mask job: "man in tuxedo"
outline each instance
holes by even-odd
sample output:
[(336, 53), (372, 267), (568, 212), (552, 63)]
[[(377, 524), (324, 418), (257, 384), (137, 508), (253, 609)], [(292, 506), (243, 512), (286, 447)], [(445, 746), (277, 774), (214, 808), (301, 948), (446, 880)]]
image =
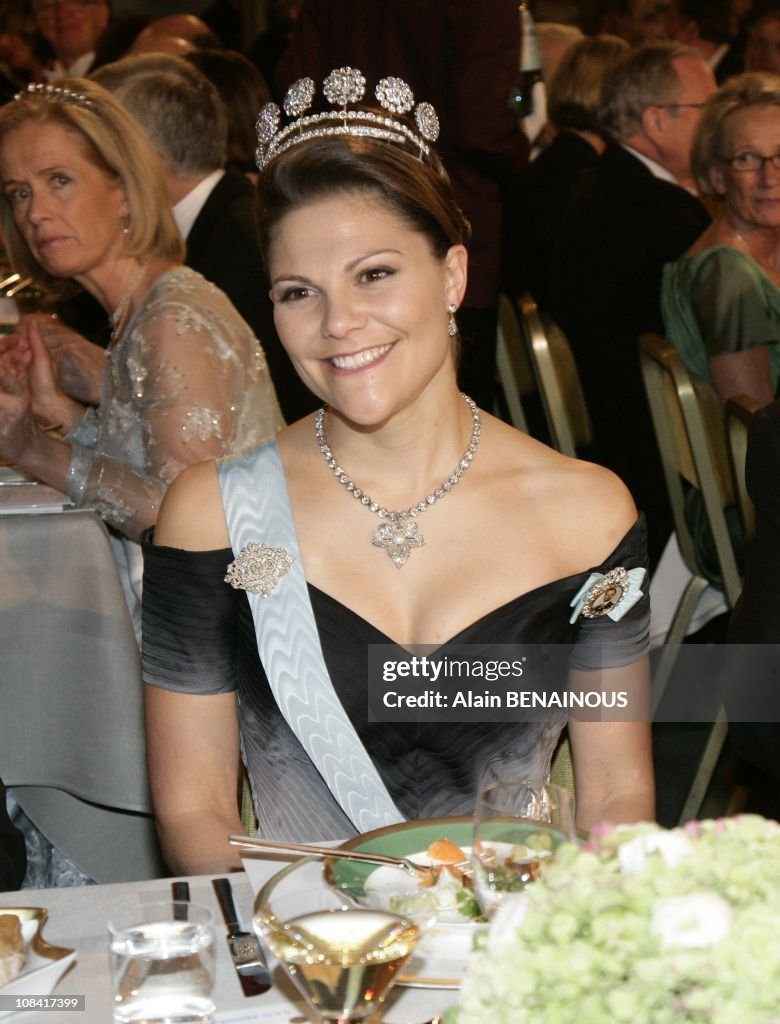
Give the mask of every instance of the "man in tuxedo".
[(50, 82), (65, 77), (82, 77), (88, 74), (93, 64), (98, 43), (109, 23), (111, 12), (108, 0), (33, 0), (33, 9), (38, 30), (52, 49), (55, 59), (53, 64), (46, 74)]
[(702, 107), (716, 88), (712, 70), (698, 52), (675, 43), (660, 42), (638, 47), (628, 52), (605, 79), (598, 119), (610, 142), (596, 165), (587, 172), (554, 247), (549, 308), (571, 342), (594, 428), (593, 450), (583, 454), (615, 471), (629, 487), (639, 508), (647, 514), (651, 564), (656, 564), (671, 531), (671, 517), (658, 453), (641, 378), (637, 340), (642, 331), (663, 334), (660, 297), (662, 266), (685, 252), (711, 221), (708, 212), (694, 194), (689, 152)]
[(238, 171), (225, 168), (227, 148), (227, 121), (224, 107), (215, 87), (196, 67), (179, 58), (158, 53), (128, 57), (98, 69), (92, 78), (110, 91), (141, 124), (162, 161), (175, 219), (187, 243), (186, 264), (224, 291), (263, 345), (282, 410), (289, 423), (316, 408), (316, 400), (299, 380), (277, 336), (256, 233), (255, 193), (248, 179)]

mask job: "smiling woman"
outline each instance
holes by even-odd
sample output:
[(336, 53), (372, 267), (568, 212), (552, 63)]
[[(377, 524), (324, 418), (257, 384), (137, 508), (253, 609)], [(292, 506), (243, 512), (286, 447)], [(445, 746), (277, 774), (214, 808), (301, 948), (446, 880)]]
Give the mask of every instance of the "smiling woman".
[(666, 332), (691, 372), (712, 379), (724, 401), (733, 394), (748, 393), (761, 402), (770, 401), (780, 379), (780, 76), (756, 72), (734, 77), (722, 86), (702, 114), (693, 149), (693, 167), (701, 193), (722, 199), (721, 212), (684, 257), (664, 269), (662, 301)]
[[(368, 425), (385, 420), (402, 407), (411, 405), (438, 374), (452, 374), (452, 340), (441, 328), (446, 306), (459, 304), (465, 288), (466, 249), (462, 244), (449, 247), (443, 259), (436, 257), (426, 236), (411, 230), (385, 202), (355, 194), (312, 202), (288, 215), (272, 249), (270, 269), (276, 324), (281, 336), (289, 339), (287, 350), (300, 376), (310, 389), (352, 421)], [(323, 335), (330, 339), (326, 356), (323, 351)]]
[[(533, 721), (451, 720), (445, 729), (423, 710), (417, 720), (367, 721), (367, 658), (373, 645), (391, 645), (396, 660), (413, 644), (433, 645), (444, 659), (465, 644), (561, 644), (575, 671), (629, 689), (642, 707), (646, 691), (647, 596), (608, 619), (572, 616), (571, 600), (610, 567), (644, 565), (644, 528), (623, 485), (604, 469), (569, 460), (482, 412), (456, 388), (457, 310), (465, 294), (468, 229), (432, 144), (438, 125), (435, 112), (396, 77), (379, 81), (375, 95), (382, 109), (361, 105), (366, 80), (353, 68), (340, 68), (327, 77), (322, 90), (333, 111), (307, 114), (316, 87), (309, 78), (292, 85), (284, 104), (291, 123), (280, 129), (281, 111), (270, 104), (259, 117), (260, 228), (279, 334), (299, 373), (325, 404), (320, 412), (285, 429), (275, 441), (229, 460), (190, 468), (170, 489), (145, 556), (144, 643), (150, 779), (162, 843), (172, 870), (216, 872), (238, 862), (225, 837), (241, 828), (235, 804), (239, 750), (245, 758), (262, 835), (297, 840), (336, 838), (401, 819), (472, 812), (475, 791), (491, 766), (516, 778), (544, 779), (566, 718), (560, 707)], [(578, 777), (580, 825), (602, 817), (631, 821), (654, 813), (648, 729), (639, 710), (634, 721), (569, 724)]]
[[(223, 294), (180, 263), (185, 247), (173, 220), (162, 170), (140, 126), (105, 90), (91, 82), (72, 80), (57, 86), (34, 86), (0, 111), (0, 225), (14, 268), (53, 295), (82, 287), (102, 304), (113, 326), (100, 405), (86, 408), (62, 391), (34, 317), (0, 344), (0, 454), (51, 485), (68, 492), (75, 504), (94, 506), (121, 538), (114, 543), (132, 610), (140, 622), (140, 550), (136, 541), (142, 529), (154, 523), (165, 488), (186, 465), (257, 442), (273, 434), (282, 423), (261, 347)], [(39, 422), (62, 424), (63, 438), (54, 437), (40, 429)]]

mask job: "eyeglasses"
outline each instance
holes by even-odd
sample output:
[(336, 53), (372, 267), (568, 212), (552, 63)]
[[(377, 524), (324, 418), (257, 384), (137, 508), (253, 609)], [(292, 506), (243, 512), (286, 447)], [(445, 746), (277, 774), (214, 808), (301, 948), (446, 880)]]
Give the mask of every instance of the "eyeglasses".
[(706, 106), (706, 102), (689, 102), (685, 103), (678, 103), (656, 104), (653, 105), (661, 109), (680, 109), (685, 108), (702, 109)]
[(776, 170), (780, 170), (780, 153), (776, 153), (768, 156), (764, 156), (751, 152), (747, 151), (731, 157), (724, 158), (723, 162), (727, 164), (734, 170), (738, 172), (757, 172), (762, 171), (767, 163), (771, 163), (772, 167)]

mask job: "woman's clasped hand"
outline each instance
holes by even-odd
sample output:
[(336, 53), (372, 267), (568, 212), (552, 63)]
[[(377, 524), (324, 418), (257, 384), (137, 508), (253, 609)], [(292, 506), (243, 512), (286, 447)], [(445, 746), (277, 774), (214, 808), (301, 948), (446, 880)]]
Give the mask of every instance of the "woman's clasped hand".
[(21, 321), (18, 329), (0, 340), (0, 407), (2, 411), (0, 430), (0, 444), (6, 457), (14, 461), (24, 457), (40, 433), (54, 428), (63, 433), (75, 428), (86, 409), (62, 390), (49, 351), (43, 341), (37, 317), (27, 317)]

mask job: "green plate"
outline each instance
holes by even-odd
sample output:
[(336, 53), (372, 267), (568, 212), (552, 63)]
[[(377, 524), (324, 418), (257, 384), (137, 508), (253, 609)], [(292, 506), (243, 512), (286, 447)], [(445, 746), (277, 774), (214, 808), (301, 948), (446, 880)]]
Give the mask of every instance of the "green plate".
[[(476, 926), (464, 919), (463, 923), (441, 927), (434, 926), (421, 942), (415, 954), (399, 976), (397, 984), (413, 987), (438, 988), (457, 988), (460, 984)], [(341, 848), (398, 857), (424, 852), (436, 840), (447, 839), (468, 850), (472, 843), (473, 821), (472, 817), (444, 817), (417, 821), (409, 821), (375, 830), (353, 838), (342, 844)], [(368, 877), (378, 869), (375, 865), (342, 861), (336, 866), (333, 882), (360, 889)]]

